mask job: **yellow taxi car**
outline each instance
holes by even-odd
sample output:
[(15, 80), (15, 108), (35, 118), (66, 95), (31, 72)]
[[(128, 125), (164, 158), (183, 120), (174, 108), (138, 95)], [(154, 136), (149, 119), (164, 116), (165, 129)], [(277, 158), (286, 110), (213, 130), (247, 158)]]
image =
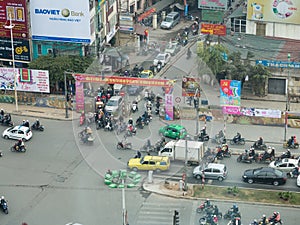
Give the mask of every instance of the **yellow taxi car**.
[(143, 70), (140, 74), (140, 78), (153, 78), (154, 76), (153, 72), (150, 70)]
[(151, 170), (159, 172), (162, 171), (168, 170), (170, 166), (170, 161), (169, 157), (165, 156), (148, 156), (148, 155), (141, 158), (132, 158), (129, 160), (127, 165), (129, 169), (131, 169), (135, 171), (142, 170)]

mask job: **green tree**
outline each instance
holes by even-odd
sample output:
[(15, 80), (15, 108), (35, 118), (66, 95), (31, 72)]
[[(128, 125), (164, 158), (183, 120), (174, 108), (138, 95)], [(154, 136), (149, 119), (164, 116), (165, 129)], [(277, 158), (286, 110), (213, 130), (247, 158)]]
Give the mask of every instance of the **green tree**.
[(268, 79), (271, 75), (270, 71), (267, 68), (260, 64), (257, 65), (253, 66), (251, 66), (249, 73), (249, 81), (252, 87), (252, 90), (255, 95), (260, 96), (265, 96), (267, 92), (266, 90), (267, 84)]
[[(50, 55), (45, 55), (47, 56), (41, 56), (29, 64), (29, 69), (48, 70), (49, 72), (50, 87), (58, 87), (58, 83), (62, 81), (64, 81), (64, 71), (73, 71), (79, 73), (84, 73), (89, 66), (92, 62), (93, 58), (89, 57), (73, 56), (69, 56), (65, 55), (54, 57)], [(71, 75), (67, 75), (67, 76), (68, 81), (73, 79)]]

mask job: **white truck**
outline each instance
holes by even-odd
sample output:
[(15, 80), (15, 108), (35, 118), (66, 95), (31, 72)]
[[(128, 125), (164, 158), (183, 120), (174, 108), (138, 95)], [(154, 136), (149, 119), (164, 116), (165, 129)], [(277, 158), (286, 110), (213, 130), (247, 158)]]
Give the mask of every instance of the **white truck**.
[(166, 144), (163, 149), (161, 149), (158, 153), (158, 155), (163, 156), (167, 156), (172, 160), (180, 160), (185, 161), (186, 159), (188, 164), (194, 164), (198, 165), (202, 158), (203, 158), (205, 149), (204, 148), (204, 144), (203, 142), (193, 141), (187, 140), (189, 141), (183, 140), (179, 140), (175, 141), (171, 141)]

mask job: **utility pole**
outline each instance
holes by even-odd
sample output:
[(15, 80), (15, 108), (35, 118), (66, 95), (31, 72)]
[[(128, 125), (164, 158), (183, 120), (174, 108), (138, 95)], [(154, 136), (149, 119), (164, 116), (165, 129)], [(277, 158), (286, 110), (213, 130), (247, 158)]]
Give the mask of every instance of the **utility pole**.
[(196, 111), (196, 135), (198, 135), (199, 131), (199, 96), (198, 91), (199, 93), (198, 87), (195, 92), (194, 99), (194, 107)]
[(287, 56), (288, 58), (288, 68), (287, 85), (286, 101), (285, 118), (285, 122), (284, 137), (284, 141), (288, 140), (287, 139), (286, 136), (287, 136), (288, 120), (288, 111), (290, 111), (290, 101), (289, 88), (290, 72), (290, 60), (291, 56), (289, 52)]

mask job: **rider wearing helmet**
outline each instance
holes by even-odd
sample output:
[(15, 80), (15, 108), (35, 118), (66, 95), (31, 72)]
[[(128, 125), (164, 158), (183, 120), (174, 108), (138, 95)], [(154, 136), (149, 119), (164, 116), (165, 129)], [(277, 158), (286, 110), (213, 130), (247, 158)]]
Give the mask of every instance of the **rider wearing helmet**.
[(37, 129), (39, 128), (40, 124), (39, 119), (36, 119), (35, 125)]
[(267, 225), (268, 223), (268, 221), (265, 214), (264, 213), (260, 222), (261, 225)]
[(0, 203), (2, 206), (5, 202), (6, 204), (6, 201), (4, 197), (5, 196), (1, 196), (0, 201)]
[(233, 142), (235, 143), (239, 142), (241, 139), (241, 135), (238, 131), (235, 137), (234, 135)]

